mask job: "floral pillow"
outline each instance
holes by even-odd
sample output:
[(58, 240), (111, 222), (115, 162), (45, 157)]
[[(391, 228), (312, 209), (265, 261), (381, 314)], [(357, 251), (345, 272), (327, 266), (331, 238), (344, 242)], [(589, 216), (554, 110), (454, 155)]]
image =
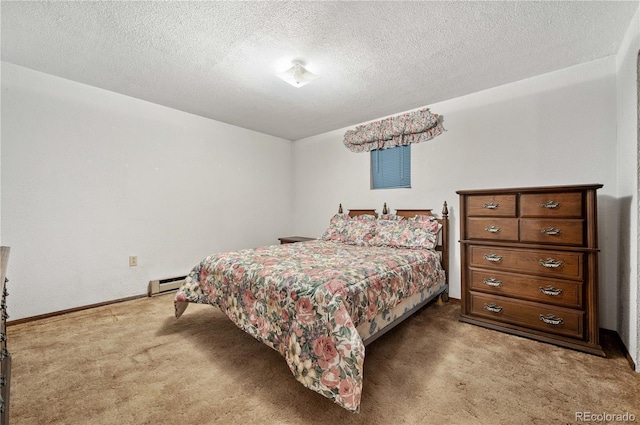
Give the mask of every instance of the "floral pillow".
[[(408, 221), (409, 225), (409, 228), (407, 232), (403, 233), (404, 238), (399, 242), (401, 246), (413, 249), (425, 249), (423, 248), (431, 249), (435, 248), (437, 244), (437, 232), (435, 233), (431, 230), (431, 226), (424, 226), (422, 222)], [(438, 224), (440, 223), (436, 222), (434, 223)]]
[(439, 232), (442, 227), (442, 223), (438, 222), (436, 218), (432, 216), (422, 215), (415, 215), (417, 216), (407, 219), (411, 222), (422, 227), (435, 234)]
[(329, 226), (322, 235), (321, 238), (322, 240), (331, 241), (342, 242), (344, 239), (346, 231), (346, 224), (350, 221), (350, 217), (346, 214), (335, 214), (330, 220)]
[(376, 246), (384, 246), (399, 247), (398, 243), (402, 238), (402, 234), (408, 226), (406, 221), (392, 220), (382, 219), (377, 221), (375, 235), (368, 244)]
[(376, 220), (376, 216), (371, 214), (362, 214), (351, 218), (353, 220)]
[(384, 214), (380, 216), (380, 220), (390, 220), (394, 221), (399, 220), (403, 220), (404, 218), (405, 217), (394, 214)]
[(410, 220), (378, 220), (377, 223), (376, 233), (370, 242), (370, 245), (395, 247), (415, 249), (432, 249), (436, 247), (437, 243), (437, 234), (442, 225), (434, 219), (422, 220), (408, 219)]
[(346, 223), (343, 242), (348, 244), (361, 246), (370, 244), (370, 241), (374, 236), (376, 229), (376, 220), (363, 219), (355, 220), (352, 219)]

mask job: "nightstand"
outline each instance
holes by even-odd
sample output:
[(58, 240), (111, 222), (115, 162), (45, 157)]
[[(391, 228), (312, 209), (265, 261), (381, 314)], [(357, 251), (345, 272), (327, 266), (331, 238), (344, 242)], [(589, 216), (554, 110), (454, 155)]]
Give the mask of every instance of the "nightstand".
[(285, 237), (279, 238), (281, 244), (287, 244), (292, 243), (303, 242), (313, 240), (315, 240), (315, 238), (304, 237), (298, 236), (292, 236), (288, 237)]

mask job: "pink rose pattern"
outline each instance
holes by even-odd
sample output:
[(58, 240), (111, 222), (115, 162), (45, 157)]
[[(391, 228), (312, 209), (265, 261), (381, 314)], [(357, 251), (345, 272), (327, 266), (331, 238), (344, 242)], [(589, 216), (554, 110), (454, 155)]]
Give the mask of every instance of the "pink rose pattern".
[(384, 247), (362, 247), (327, 241), (317, 240), (303, 243), (279, 245), (219, 254), (208, 257), (194, 267), (175, 297), (176, 307), (183, 302), (207, 303), (218, 307), (243, 330), (281, 353), (285, 358), (293, 375), (305, 386), (327, 397), (350, 411), (359, 412), (365, 350), (356, 327), (371, 317), (373, 313), (390, 309), (403, 299), (423, 290), (440, 284), (444, 277), (437, 253), (431, 250), (413, 250)]
[(347, 148), (354, 152), (366, 152), (377, 149), (383, 149), (427, 141), (445, 132), (443, 125), (443, 116), (431, 113), (428, 108), (414, 111), (357, 126), (354, 130), (349, 130), (345, 133), (343, 142)]
[(368, 244), (370, 240), (374, 237), (376, 229), (376, 220), (358, 219), (353, 219), (348, 221), (345, 227), (343, 242), (349, 244), (362, 246)]
[(379, 220), (372, 215), (363, 215), (351, 218), (346, 214), (337, 214), (330, 220), (330, 224), (321, 237), (322, 240), (335, 241), (355, 245), (363, 246), (367, 245), (417, 249), (433, 249), (437, 244), (438, 234), (442, 226), (433, 216), (420, 215), (407, 219), (394, 215), (383, 215)]
[(433, 249), (437, 243), (438, 233), (442, 226), (437, 220), (431, 218), (427, 219), (425, 215), (416, 217), (425, 217), (425, 219), (416, 220), (412, 219), (394, 220), (378, 220), (376, 226), (374, 235), (368, 242), (369, 245), (417, 249)]
[(346, 224), (349, 222), (350, 218), (348, 214), (335, 214), (330, 220), (329, 226), (322, 235), (321, 238), (323, 240), (327, 240), (340, 242), (344, 240), (345, 228)]

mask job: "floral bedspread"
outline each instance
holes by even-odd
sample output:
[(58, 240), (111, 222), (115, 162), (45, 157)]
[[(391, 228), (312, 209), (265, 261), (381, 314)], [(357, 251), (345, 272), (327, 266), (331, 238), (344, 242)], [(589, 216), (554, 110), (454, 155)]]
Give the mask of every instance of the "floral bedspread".
[(350, 411), (359, 412), (363, 378), (364, 346), (355, 326), (372, 318), (380, 311), (391, 308), (403, 299), (439, 283), (445, 278), (436, 251), (382, 247), (356, 246), (320, 240), (229, 252), (210, 256), (194, 267), (175, 297), (176, 317), (181, 316), (187, 302), (205, 303), (217, 306), (242, 329), (282, 354), (295, 378), (305, 386), (327, 397)]

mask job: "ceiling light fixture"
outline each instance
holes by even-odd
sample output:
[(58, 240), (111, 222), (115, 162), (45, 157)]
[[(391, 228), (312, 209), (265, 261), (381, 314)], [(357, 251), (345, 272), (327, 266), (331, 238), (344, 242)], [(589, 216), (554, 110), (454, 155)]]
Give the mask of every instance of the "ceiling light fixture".
[(293, 61), (292, 64), (293, 66), (286, 71), (282, 73), (276, 74), (276, 76), (295, 87), (301, 87), (321, 77), (310, 72), (304, 67), (304, 63), (300, 61)]

